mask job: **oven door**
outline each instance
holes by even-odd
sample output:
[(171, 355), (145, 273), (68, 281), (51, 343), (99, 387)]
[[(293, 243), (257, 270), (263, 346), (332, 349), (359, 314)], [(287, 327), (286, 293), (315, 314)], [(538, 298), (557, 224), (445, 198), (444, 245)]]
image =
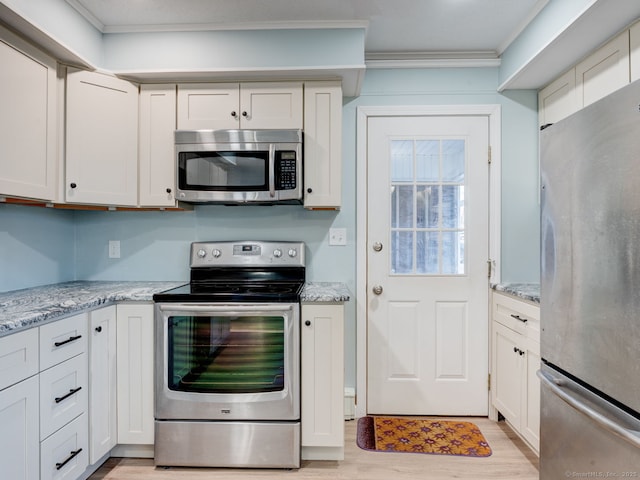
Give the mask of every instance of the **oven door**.
[(296, 420), (300, 418), (300, 396), (299, 377), (300, 373), (299, 332), (300, 308), (298, 303), (232, 304), (208, 304), (157, 303), (155, 309), (155, 419), (160, 420)]

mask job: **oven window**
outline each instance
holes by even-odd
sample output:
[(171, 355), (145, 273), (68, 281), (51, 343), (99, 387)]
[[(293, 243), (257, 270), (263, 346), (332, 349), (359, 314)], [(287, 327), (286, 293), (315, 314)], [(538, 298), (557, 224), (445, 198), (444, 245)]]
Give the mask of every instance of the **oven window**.
[(268, 165), (269, 151), (236, 152), (232, 151), (216, 151), (214, 152), (181, 152), (178, 157), (179, 179), (179, 188), (183, 190), (200, 190), (243, 191), (249, 189), (259, 191), (268, 190)]
[(170, 390), (186, 392), (217, 393), (252, 393), (281, 391), (284, 387), (285, 343), (285, 318), (281, 316), (215, 316), (173, 316), (168, 319), (168, 382)]

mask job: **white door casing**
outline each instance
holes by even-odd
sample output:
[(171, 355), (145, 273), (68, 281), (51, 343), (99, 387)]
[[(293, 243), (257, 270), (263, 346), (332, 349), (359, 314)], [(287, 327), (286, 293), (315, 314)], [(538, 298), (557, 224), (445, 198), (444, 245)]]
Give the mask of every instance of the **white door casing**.
[[(488, 401), (487, 381), (488, 361), (488, 305), (487, 260), (497, 258), (494, 252), (499, 251), (499, 132), (499, 106), (365, 107), (358, 108), (358, 204), (367, 206), (358, 210), (358, 353), (358, 389), (356, 414), (379, 413), (396, 414), (487, 415)], [(482, 237), (479, 242), (467, 242), (461, 266), (450, 266), (456, 271), (430, 271), (430, 275), (420, 274), (420, 269), (412, 271), (393, 262), (389, 254), (392, 248), (389, 228), (392, 216), (390, 203), (390, 169), (371, 156), (388, 157), (390, 149), (389, 131), (393, 140), (465, 139), (466, 166), (472, 162), (464, 187), (467, 202), (464, 226), (456, 235)], [(487, 157), (488, 144), (497, 145), (493, 150), (490, 178)], [(381, 295), (372, 294), (374, 283), (384, 287)], [(375, 242), (383, 243), (383, 249), (376, 253), (372, 247)], [(492, 281), (499, 281), (495, 267)], [(367, 348), (375, 350), (375, 355), (367, 355)], [(387, 127), (394, 123), (396, 127), (387, 132)], [(394, 227), (402, 227), (394, 217)], [(475, 184), (467, 183), (473, 176)]]

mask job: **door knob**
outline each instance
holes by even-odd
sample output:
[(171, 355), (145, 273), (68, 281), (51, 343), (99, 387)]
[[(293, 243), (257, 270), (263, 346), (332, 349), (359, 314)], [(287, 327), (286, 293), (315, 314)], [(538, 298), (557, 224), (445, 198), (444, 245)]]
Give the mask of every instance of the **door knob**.
[(377, 252), (379, 252), (381, 251), (383, 247), (382, 243), (378, 242), (375, 242), (373, 245), (373, 250)]
[(383, 291), (383, 287), (379, 285), (375, 285), (372, 290), (375, 295), (380, 295)]

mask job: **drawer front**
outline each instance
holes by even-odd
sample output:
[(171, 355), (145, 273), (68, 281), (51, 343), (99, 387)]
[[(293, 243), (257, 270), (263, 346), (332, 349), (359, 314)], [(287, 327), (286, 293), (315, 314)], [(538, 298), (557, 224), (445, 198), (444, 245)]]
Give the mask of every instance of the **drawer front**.
[(82, 354), (45, 371), (40, 373), (40, 440), (44, 439), (87, 410), (88, 394), (88, 371), (86, 354)]
[(44, 325), (40, 327), (40, 371), (45, 370), (68, 359), (86, 351), (87, 347), (87, 340), (88, 318), (87, 313), (77, 315)]
[(510, 296), (493, 292), (492, 311), (492, 318), (503, 325), (535, 341), (539, 342), (540, 334), (540, 307), (523, 300), (518, 300)]
[(34, 328), (19, 333), (13, 334), (0, 338), (0, 390), (8, 387), (37, 373), (39, 367), (38, 356), (39, 352), (38, 341), (38, 329)]
[(84, 473), (88, 465), (88, 432), (87, 415), (83, 414), (41, 443), (40, 454), (40, 480), (74, 480)]

